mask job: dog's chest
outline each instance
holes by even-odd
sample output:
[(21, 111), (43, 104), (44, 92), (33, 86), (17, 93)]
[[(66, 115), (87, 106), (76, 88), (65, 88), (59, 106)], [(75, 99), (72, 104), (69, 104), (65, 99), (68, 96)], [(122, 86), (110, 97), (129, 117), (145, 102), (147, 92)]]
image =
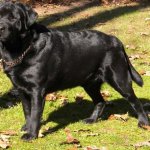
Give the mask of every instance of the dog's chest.
[(24, 75), (25, 70), (23, 69), (17, 68), (17, 67), (11, 71), (6, 73), (8, 77), (9, 77), (13, 84), (13, 85), (19, 89), (28, 88), (30, 89), (30, 84), (29, 86), (30, 81), (29, 83), (30, 80), (30, 76), (33, 75), (31, 73), (29, 74)]

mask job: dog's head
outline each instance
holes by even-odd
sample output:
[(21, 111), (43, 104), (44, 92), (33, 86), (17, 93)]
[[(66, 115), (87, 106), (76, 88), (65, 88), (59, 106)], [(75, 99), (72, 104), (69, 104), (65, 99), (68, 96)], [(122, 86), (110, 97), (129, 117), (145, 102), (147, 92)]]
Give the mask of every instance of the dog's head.
[(12, 40), (14, 36), (16, 36), (27, 31), (35, 22), (37, 18), (37, 13), (30, 7), (26, 5), (19, 3), (6, 2), (1, 4), (0, 5), (0, 40), (4, 42), (10, 40)]

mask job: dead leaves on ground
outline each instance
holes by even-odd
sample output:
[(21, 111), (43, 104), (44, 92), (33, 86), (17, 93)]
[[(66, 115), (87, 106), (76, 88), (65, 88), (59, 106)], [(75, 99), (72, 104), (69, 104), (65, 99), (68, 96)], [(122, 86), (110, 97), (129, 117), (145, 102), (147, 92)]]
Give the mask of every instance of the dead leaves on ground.
[[(75, 138), (74, 137), (72, 134), (70, 129), (66, 128), (64, 130), (66, 134), (66, 141), (61, 143), (61, 145), (64, 144), (69, 144), (73, 145), (73, 147), (67, 150), (78, 150), (78, 148), (82, 148), (84, 150), (107, 150), (107, 148), (105, 147), (97, 148), (99, 147), (93, 146), (82, 147), (82, 145), (81, 145), (79, 140)], [(91, 133), (91, 130), (87, 129), (78, 129), (80, 130), (71, 131), (74, 132), (80, 133), (83, 132), (87, 132), (89, 135), (89, 131), (91, 134), (91, 136), (100, 135), (98, 134)]]
[[(67, 104), (68, 104), (68, 97), (66, 96), (60, 95), (62, 94), (54, 93), (50, 93), (46, 95), (45, 99), (48, 101), (55, 101), (59, 99), (61, 101), (61, 105), (63, 106)], [(74, 98), (76, 103), (79, 104), (83, 101), (84, 97), (84, 94), (82, 93), (77, 93)]]
[(112, 96), (110, 92), (108, 90), (105, 90), (101, 91), (101, 94), (104, 99), (107, 100), (107, 98), (111, 97)]
[(53, 101), (57, 100), (57, 94), (55, 93), (50, 93), (46, 95), (45, 99), (48, 101)]
[(10, 130), (8, 131), (0, 131), (0, 148), (4, 149), (8, 149), (6, 148), (10, 147), (10, 143), (9, 140), (11, 136), (14, 136), (18, 134), (14, 131)]
[[(47, 102), (48, 101), (55, 101), (60, 100), (61, 101), (60, 105), (63, 106), (67, 105), (69, 100), (67, 96), (62, 95), (59, 93), (50, 93), (48, 94), (47, 94), (45, 98)], [(76, 104), (80, 104), (84, 101), (85, 97), (84, 93), (80, 92), (82, 93), (76, 93), (76, 95), (74, 97)], [(101, 91), (101, 93), (102, 97), (106, 100), (110, 97), (112, 96), (110, 92), (108, 90), (105, 90)]]
[(61, 145), (65, 144), (69, 144), (74, 145), (75, 148), (80, 147), (80, 141), (78, 139), (74, 138), (70, 130), (71, 129), (65, 128), (64, 130), (66, 134), (66, 141), (62, 142)]
[(138, 54), (133, 55), (129, 56), (130, 61), (142, 58), (143, 57)]
[(150, 33), (146, 32), (141, 32), (140, 34), (143, 36), (150, 36)]
[(66, 139), (66, 143), (69, 144), (79, 144), (81, 142), (72, 136), (74, 135), (72, 135), (70, 129), (66, 128), (65, 127), (65, 132), (67, 136)]
[(150, 126), (148, 126), (144, 125), (143, 127), (142, 125), (142, 128), (150, 132)]
[(8, 130), (6, 131), (0, 131), (0, 135), (1, 134), (12, 136), (16, 136), (17, 134), (17, 132), (12, 130)]
[[(73, 145), (73, 147), (66, 150), (77, 150), (82, 148), (84, 150), (107, 150), (109, 149), (105, 146), (99, 148), (95, 146), (89, 146), (83, 147), (80, 143), (80, 141), (75, 138), (74, 137), (71, 132), (71, 130), (67, 128), (64, 129), (64, 130), (66, 134), (66, 141), (60, 144), (69, 144)], [(86, 136), (90, 135), (93, 136), (97, 136), (100, 134), (96, 133), (98, 134), (91, 133), (93, 132), (89, 129), (78, 129), (80, 130), (76, 130), (72, 131), (72, 132), (83, 133), (87, 133)], [(150, 147), (150, 141), (143, 141), (145, 142), (140, 142), (133, 145), (131, 146), (134, 146), (135, 150), (137, 150), (139, 148), (146, 146)], [(128, 114), (124, 114), (126, 115), (113, 115), (116, 117), (120, 119), (120, 117), (122, 121), (122, 118), (124, 122), (125, 120), (126, 122)], [(150, 130), (150, 126), (146, 126), (145, 129), (146, 127), (149, 132)]]
[(108, 119), (113, 120), (120, 120), (126, 122), (129, 118), (129, 117), (128, 113), (124, 114), (121, 115), (119, 114), (114, 114), (110, 115)]
[[(143, 52), (129, 56), (130, 61), (138, 60), (139, 59), (143, 59), (144, 60), (144, 61), (140, 62), (139, 61), (139, 65), (150, 66), (150, 62), (148, 62), (146, 61), (144, 59), (148, 57), (149, 57), (150, 57), (150, 56), (147, 55), (149, 54), (145, 51), (143, 51)], [(141, 69), (143, 70), (139, 70), (139, 74), (142, 75), (146, 76), (150, 76), (150, 70), (149, 70)], [(134, 45), (133, 48), (134, 50)], [(143, 32), (142, 34), (144, 34)], [(146, 33), (145, 34), (146, 36)], [(128, 45), (127, 46), (128, 48)]]
[(68, 104), (68, 97), (66, 96), (61, 95), (57, 93), (50, 93), (48, 94), (47, 94), (45, 98), (47, 102), (48, 101), (55, 101), (59, 99), (61, 102), (61, 106), (64, 106)]
[[(45, 99), (48, 101), (55, 101), (59, 99), (61, 101), (61, 105), (63, 106), (67, 104), (68, 104), (68, 99), (69, 101), (68, 97), (57, 93), (50, 93), (46, 95)], [(81, 103), (84, 98), (84, 94), (82, 93), (77, 93), (75, 97), (74, 98), (76, 103), (79, 104)]]
[(5, 149), (7, 149), (9, 146), (10, 148), (10, 146), (9, 142), (4, 141), (0, 139), (0, 148)]
[(142, 71), (139, 71), (140, 76), (141, 75), (150, 76), (150, 71), (140, 70)]
[(146, 146), (150, 147), (150, 141), (143, 141), (145, 142), (140, 142), (133, 145), (135, 148), (135, 150), (139, 149), (138, 148)]
[[(70, 129), (66, 128), (64, 130), (66, 134), (66, 141), (61, 143), (61, 145), (64, 144), (70, 144), (74, 146), (73, 148), (77, 148), (75, 149), (80, 148), (83, 146), (80, 145), (80, 141), (73, 136), (72, 134)], [(78, 130), (72, 131), (72, 132), (83, 133), (81, 132), (85, 133), (86, 131), (87, 135), (86, 133), (86, 137), (91, 136), (97, 136), (100, 134), (98, 133), (92, 133), (91, 130), (87, 129), (86, 130), (84, 129), (80, 129)], [(93, 148), (93, 149), (91, 148), (93, 147), (87, 147), (83, 149), (88, 150), (89, 150), (91, 149), (87, 149), (90, 148), (92, 149), (90, 150), (96, 150)]]

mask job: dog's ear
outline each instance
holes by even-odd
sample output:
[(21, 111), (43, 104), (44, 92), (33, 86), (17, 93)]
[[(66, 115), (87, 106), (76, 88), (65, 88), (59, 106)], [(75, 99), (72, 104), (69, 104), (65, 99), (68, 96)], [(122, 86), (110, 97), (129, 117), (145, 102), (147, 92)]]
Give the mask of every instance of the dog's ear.
[(25, 29), (27, 29), (36, 22), (37, 18), (38, 18), (38, 14), (28, 5), (27, 5), (20, 3), (16, 3), (16, 4), (19, 8), (19, 10), (20, 8), (23, 14), (23, 17), (21, 14), (20, 18), (21, 17), (20, 19), (22, 20), (23, 18), (23, 22), (25, 26)]

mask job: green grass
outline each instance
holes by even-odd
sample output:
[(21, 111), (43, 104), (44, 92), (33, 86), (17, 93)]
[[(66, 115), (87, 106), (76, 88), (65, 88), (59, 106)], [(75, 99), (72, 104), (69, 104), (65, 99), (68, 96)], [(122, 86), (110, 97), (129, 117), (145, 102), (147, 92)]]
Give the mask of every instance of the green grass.
[[(137, 121), (129, 104), (114, 90), (108, 85), (104, 84), (103, 89), (108, 91), (112, 94), (108, 99), (114, 102), (115, 105), (106, 109), (105, 113), (97, 123), (90, 125), (84, 124), (81, 120), (89, 116), (93, 109), (93, 105), (88, 95), (79, 87), (61, 92), (59, 94), (69, 97), (69, 103), (62, 107), (61, 102), (60, 98), (54, 102), (47, 101), (43, 115), (43, 120), (44, 124), (41, 129), (49, 128), (56, 131), (43, 137), (28, 143), (20, 140), (21, 133), (20, 129), (24, 122), (24, 118), (21, 103), (8, 97), (7, 93), (11, 88), (12, 86), (9, 80), (4, 74), (3, 72), (0, 72), (0, 93), (1, 97), (0, 104), (0, 131), (7, 130), (12, 130), (17, 131), (18, 135), (10, 138), (11, 148), (9, 149), (20, 150), (40, 150), (44, 149), (49, 150), (67, 150), (73, 147), (73, 145), (66, 144), (60, 145), (66, 140), (65, 127), (69, 128), (73, 136), (80, 141), (82, 149), (87, 146), (107, 147), (110, 150), (133, 150), (135, 149), (133, 145), (139, 142), (150, 140), (150, 132), (137, 127)], [(70, 29), (81, 30), (86, 28), (99, 30), (109, 34), (113, 34), (120, 38), (124, 45), (131, 45), (126, 51), (129, 55), (137, 54), (142, 55), (142, 58), (132, 61), (137, 70), (142, 70), (149, 71), (150, 67), (145, 64), (141, 64), (141, 62), (150, 62), (150, 31), (149, 29), (150, 21), (145, 21), (145, 18), (150, 18), (150, 6), (144, 7), (135, 4), (131, 6), (110, 6), (106, 7), (102, 6), (93, 6), (77, 12), (74, 9), (74, 13), (70, 12), (65, 14), (63, 18), (53, 21), (53, 23), (45, 21), (47, 16), (40, 18), (48, 27), (55, 27), (60, 28), (63, 30)], [(150, 77), (146, 76), (143, 76), (144, 82), (145, 83), (143, 89), (134, 84), (133, 85), (136, 94), (142, 102), (149, 101), (150, 97), (149, 88), (150, 90)], [(129, 120), (125, 122), (118, 120), (109, 120), (108, 117), (111, 114), (124, 114), (129, 112)], [(74, 99), (77, 93), (84, 93), (84, 100), (82, 104), (77, 104)], [(15, 107), (7, 108), (4, 107), (9, 100), (16, 103)], [(74, 132), (81, 129), (90, 129), (90, 134), (88, 131), (82, 132)], [(143, 147), (139, 150), (148, 150), (150, 147)], [(148, 33), (148, 36), (141, 35), (142, 31)], [(97, 135), (93, 136), (87, 136), (92, 133)], [(137, 47), (131, 50), (131, 46)], [(142, 53), (146, 51), (146, 55)]]

